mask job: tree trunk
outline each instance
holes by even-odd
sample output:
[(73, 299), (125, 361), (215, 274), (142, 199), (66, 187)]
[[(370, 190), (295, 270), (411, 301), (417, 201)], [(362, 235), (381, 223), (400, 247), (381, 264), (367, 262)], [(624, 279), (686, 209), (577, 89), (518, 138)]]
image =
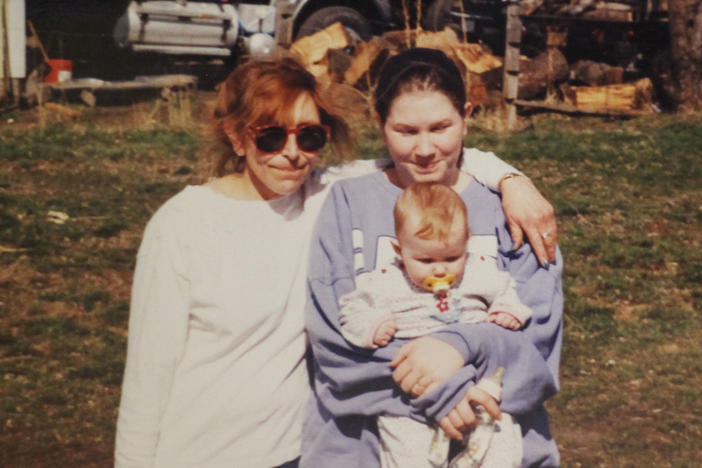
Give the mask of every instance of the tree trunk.
[(702, 0), (669, 0), (668, 5), (669, 11), (673, 82), (676, 87), (674, 98), (680, 111), (689, 111), (702, 109)]

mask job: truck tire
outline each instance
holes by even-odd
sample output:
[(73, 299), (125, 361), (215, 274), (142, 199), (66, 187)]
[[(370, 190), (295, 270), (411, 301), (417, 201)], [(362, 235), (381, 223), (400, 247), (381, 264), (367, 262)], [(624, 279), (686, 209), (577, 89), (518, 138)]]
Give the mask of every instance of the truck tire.
[(341, 22), (351, 37), (353, 43), (360, 41), (366, 41), (370, 39), (372, 35), (372, 29), (368, 20), (360, 13), (356, 10), (349, 7), (340, 6), (338, 7), (328, 7), (322, 8), (312, 14), (302, 22), (296, 35), (296, 39), (313, 34), (336, 22)]

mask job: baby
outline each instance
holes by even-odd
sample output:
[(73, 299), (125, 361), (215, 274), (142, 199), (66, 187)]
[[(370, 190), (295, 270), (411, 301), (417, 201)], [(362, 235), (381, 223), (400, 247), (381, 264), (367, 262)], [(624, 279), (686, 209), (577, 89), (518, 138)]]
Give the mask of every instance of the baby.
[[(519, 300), (512, 277), (496, 267), (496, 238), (489, 236), (470, 236), (465, 204), (451, 188), (438, 183), (416, 183), (404, 190), (394, 208), (396, 240), (391, 241), (398, 258), (394, 264), (356, 277), (357, 289), (341, 298), (340, 322), (343, 336), (353, 345), (372, 349), (387, 345), (393, 337), (412, 338), (425, 335), (451, 323), (474, 323), (488, 321), (513, 330), (521, 328), (531, 316), (531, 310)], [(382, 445), (382, 467), (446, 467), (448, 455), (448, 438), (437, 437), (439, 430), (405, 417), (380, 416), (378, 422)], [(500, 436), (473, 455), (467, 451), (461, 454), (462, 458), (480, 456), (480, 460), (471, 460), (472, 466), (519, 466), (521, 461), (521, 431), (508, 415), (504, 414), (498, 423)], [(499, 401), (501, 388), (483, 378), (477, 385)], [(510, 447), (502, 447), (501, 439)]]

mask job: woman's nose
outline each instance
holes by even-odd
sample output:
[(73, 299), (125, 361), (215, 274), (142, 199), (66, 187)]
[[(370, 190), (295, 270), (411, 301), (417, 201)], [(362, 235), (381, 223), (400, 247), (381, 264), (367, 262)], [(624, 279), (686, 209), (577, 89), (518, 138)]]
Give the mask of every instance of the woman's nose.
[(434, 152), (434, 146), (430, 134), (426, 133), (420, 133), (417, 137), (417, 143), (415, 149), (416, 153), (418, 157), (429, 158), (433, 156)]
[(286, 143), (282, 150), (282, 155), (292, 161), (296, 161), (300, 156), (300, 152), (299, 148), (297, 144), (297, 138), (295, 134), (289, 133), (287, 138)]

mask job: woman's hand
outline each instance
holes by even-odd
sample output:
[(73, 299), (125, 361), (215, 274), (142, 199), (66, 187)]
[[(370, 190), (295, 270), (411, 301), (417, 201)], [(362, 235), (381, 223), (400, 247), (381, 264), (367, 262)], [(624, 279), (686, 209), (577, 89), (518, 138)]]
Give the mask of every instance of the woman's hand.
[(465, 365), (465, 361), (459, 352), (452, 346), (438, 339), (426, 336), (415, 339), (403, 346), (390, 364), (394, 369), (393, 378), (397, 385), (405, 392), (417, 397), (429, 392), (445, 381)]
[(457, 440), (462, 440), (465, 431), (475, 426), (476, 422), (476, 417), (473, 408), (475, 406), (482, 406), (490, 416), (497, 420), (501, 419), (501, 412), (495, 399), (487, 393), (476, 386), (472, 386), (468, 390), (466, 394), (459, 402), (439, 423), (440, 426), (448, 436)]
[(547, 267), (549, 262), (553, 263), (556, 259), (556, 249), (558, 237), (554, 208), (540, 193), (533, 184), (530, 179), (524, 176), (516, 176), (502, 179), (499, 188), (502, 194), (502, 204), (509, 227), (515, 250), (521, 246), (525, 232), (541, 265)]

